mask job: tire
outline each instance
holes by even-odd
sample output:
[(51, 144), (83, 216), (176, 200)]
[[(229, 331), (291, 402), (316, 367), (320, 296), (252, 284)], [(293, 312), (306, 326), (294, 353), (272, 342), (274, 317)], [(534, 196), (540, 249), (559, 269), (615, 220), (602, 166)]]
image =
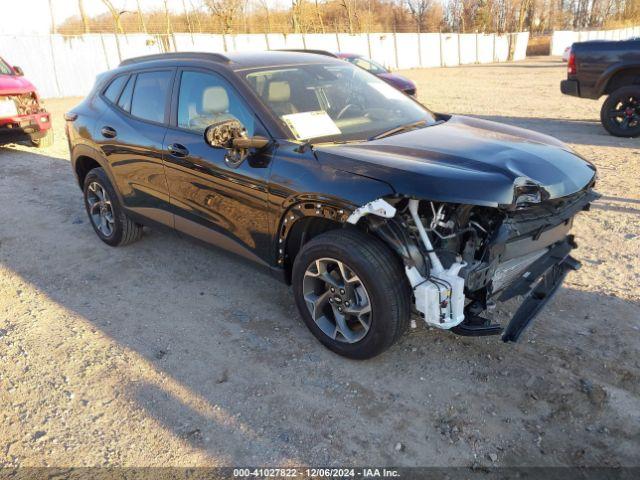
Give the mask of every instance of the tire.
[[(142, 225), (136, 223), (126, 215), (119, 202), (115, 190), (105, 172), (102, 168), (94, 168), (86, 176), (83, 187), (85, 207), (91, 224), (99, 238), (105, 243), (111, 246), (122, 246), (135, 242), (142, 237), (143, 229)], [(111, 221), (105, 220), (104, 225), (102, 221), (103, 216), (101, 212), (105, 212), (106, 219), (110, 210)], [(100, 205), (95, 206), (96, 202)]]
[(33, 135), (31, 137), (31, 143), (34, 147), (39, 148), (44, 148), (51, 147), (54, 142), (54, 136), (53, 129), (49, 128), (46, 132), (44, 136), (37, 138)]
[(619, 88), (611, 93), (602, 106), (600, 115), (603, 127), (613, 136), (630, 138), (640, 136), (640, 85), (632, 85)]
[[(366, 359), (376, 356), (390, 347), (408, 329), (411, 307), (411, 290), (401, 262), (381, 240), (355, 229), (340, 229), (328, 231), (316, 237), (305, 245), (296, 257), (293, 265), (292, 280), (295, 302), (306, 325), (320, 342), (335, 353), (353, 359)], [(357, 317), (346, 312), (343, 317), (350, 326), (346, 337), (340, 332), (331, 334), (332, 323), (337, 325), (334, 314), (339, 305), (360, 311), (366, 311), (366, 304), (370, 305), (370, 312)], [(350, 283), (341, 282), (351, 287), (342, 298), (343, 290), (330, 291), (331, 285), (340, 274), (338, 263), (331, 267), (331, 261), (342, 263)], [(321, 270), (333, 276), (332, 283), (325, 282), (326, 275), (320, 274)]]

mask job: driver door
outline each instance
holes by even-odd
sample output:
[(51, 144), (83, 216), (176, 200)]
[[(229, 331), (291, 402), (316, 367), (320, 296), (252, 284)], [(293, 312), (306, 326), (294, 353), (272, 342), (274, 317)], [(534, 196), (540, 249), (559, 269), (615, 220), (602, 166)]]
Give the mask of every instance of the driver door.
[(271, 156), (271, 150), (252, 154), (236, 169), (225, 162), (226, 149), (210, 147), (204, 140), (204, 130), (212, 123), (232, 119), (238, 120), (246, 127), (248, 135), (269, 136), (254, 114), (235, 90), (222, 76), (210, 70), (184, 69), (178, 71), (172, 104), (172, 118), (164, 140), (164, 162), (171, 204), (175, 213), (175, 228), (197, 238), (222, 247), (261, 263), (266, 263), (270, 252), (269, 224), (267, 210), (267, 178)]

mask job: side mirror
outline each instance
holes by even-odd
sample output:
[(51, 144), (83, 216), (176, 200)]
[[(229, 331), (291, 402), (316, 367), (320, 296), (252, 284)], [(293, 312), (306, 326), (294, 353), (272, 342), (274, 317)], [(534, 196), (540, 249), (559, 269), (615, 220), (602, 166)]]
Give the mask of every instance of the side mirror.
[(225, 162), (230, 166), (234, 168), (239, 167), (248, 155), (250, 149), (261, 149), (267, 146), (271, 142), (266, 138), (258, 136), (252, 137), (247, 136), (246, 128), (237, 120), (226, 120), (211, 125), (207, 127), (204, 133), (205, 142), (213, 148), (222, 148), (227, 150), (225, 157)]
[(20, 66), (13, 66), (13, 69), (16, 75), (19, 76), (24, 76), (24, 73)]

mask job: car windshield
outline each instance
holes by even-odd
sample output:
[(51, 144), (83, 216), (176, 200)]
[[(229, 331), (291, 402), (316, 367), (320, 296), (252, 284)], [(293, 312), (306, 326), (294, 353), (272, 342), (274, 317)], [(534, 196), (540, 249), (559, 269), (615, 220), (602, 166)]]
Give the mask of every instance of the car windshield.
[(13, 72), (9, 65), (7, 64), (0, 58), (0, 74), (9, 75), (13, 74)]
[(372, 60), (361, 57), (348, 57), (347, 61), (375, 75), (386, 73), (389, 73), (383, 66), (377, 63)]
[(245, 74), (246, 80), (271, 112), (292, 132), (292, 139), (328, 142), (335, 142), (367, 139), (406, 125), (430, 126), (436, 122), (435, 116), (428, 110), (388, 84), (367, 72), (348, 63), (342, 64), (316, 64), (254, 70)]

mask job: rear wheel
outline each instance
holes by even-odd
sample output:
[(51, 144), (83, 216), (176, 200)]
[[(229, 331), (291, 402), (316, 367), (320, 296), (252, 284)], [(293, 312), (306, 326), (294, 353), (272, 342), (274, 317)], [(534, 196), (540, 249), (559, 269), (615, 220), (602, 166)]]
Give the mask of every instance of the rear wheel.
[(355, 359), (367, 359), (379, 354), (391, 346), (408, 327), (410, 312), (410, 288), (401, 263), (387, 247), (378, 239), (354, 229), (339, 229), (324, 233), (307, 243), (296, 257), (294, 262), (292, 278), (295, 301), (305, 323), (314, 335), (327, 347), (338, 354)]
[(610, 94), (602, 106), (601, 113), (601, 121), (604, 127), (610, 134), (620, 137), (635, 137), (640, 136), (640, 85), (633, 85), (622, 87)]
[(39, 148), (46, 148), (52, 146), (54, 142), (54, 136), (53, 129), (49, 128), (51, 129), (47, 129), (44, 136), (37, 137), (36, 135), (31, 135), (30, 139), (33, 146)]
[(102, 241), (111, 246), (122, 246), (133, 242), (141, 238), (143, 231), (142, 225), (136, 223), (126, 215), (119, 203), (116, 193), (104, 170), (100, 168), (94, 168), (87, 175), (84, 182), (84, 194), (85, 206), (90, 220), (95, 232)]

